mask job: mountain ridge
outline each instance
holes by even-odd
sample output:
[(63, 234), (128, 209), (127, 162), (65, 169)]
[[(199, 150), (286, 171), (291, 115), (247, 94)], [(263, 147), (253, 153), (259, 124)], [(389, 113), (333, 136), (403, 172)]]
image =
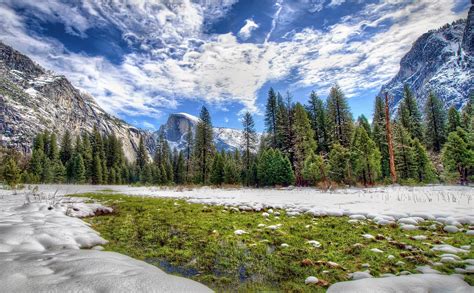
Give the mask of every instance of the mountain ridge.
[(379, 95), (383, 95), (386, 91), (392, 96), (391, 107), (396, 109), (403, 96), (403, 88), (406, 83), (412, 90), (417, 98), (419, 107), (424, 107), (427, 95), (432, 91), (442, 100), (446, 108), (453, 106), (459, 109), (465, 105), (474, 91), (474, 45), (473, 41), (474, 35), (474, 5), (471, 5), (467, 19), (462, 19), (446, 25), (438, 29), (427, 32), (417, 39), (408, 53), (401, 59), (399, 72), (386, 84), (382, 86)]

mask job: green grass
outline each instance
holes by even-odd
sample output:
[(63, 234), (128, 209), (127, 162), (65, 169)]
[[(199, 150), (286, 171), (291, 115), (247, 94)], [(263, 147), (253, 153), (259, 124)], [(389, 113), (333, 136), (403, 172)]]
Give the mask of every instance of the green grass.
[[(403, 231), (397, 227), (381, 227), (367, 220), (357, 224), (350, 224), (347, 217), (330, 217), (314, 218), (308, 215), (287, 217), (283, 210), (278, 220), (272, 214), (268, 221), (258, 212), (233, 211), (220, 206), (208, 206), (172, 199), (131, 197), (115, 194), (98, 193), (82, 195), (99, 201), (114, 208), (115, 213), (86, 219), (109, 243), (105, 246), (106, 250), (118, 252), (146, 261), (171, 273), (188, 277), (203, 283), (218, 291), (325, 291), (325, 286), (304, 284), (305, 278), (312, 275), (331, 283), (348, 280), (348, 273), (365, 269), (362, 264), (369, 263), (371, 275), (376, 276), (383, 273), (398, 273), (405, 270), (415, 273), (415, 266), (440, 261), (428, 243), (444, 243), (456, 246), (471, 245), (473, 238), (462, 233), (446, 234), (440, 227), (435, 231), (428, 229), (429, 221), (423, 224), (422, 231)], [(447, 273), (453, 273), (454, 267), (463, 267), (462, 264), (450, 264), (435, 268)], [(365, 233), (393, 238), (392, 243), (386, 239), (368, 240), (361, 237)], [(261, 223), (268, 225), (283, 224), (278, 230), (256, 227)], [(429, 238), (424, 241), (411, 240), (409, 236), (424, 234)], [(321, 248), (313, 248), (307, 240), (318, 240), (321, 244)], [(411, 251), (400, 248), (397, 244), (402, 242), (415, 248)], [(330, 268), (325, 261), (332, 261), (339, 264), (341, 268)], [(238, 236), (233, 233), (239, 228), (249, 233)], [(378, 248), (384, 251), (382, 255), (373, 252), (370, 248)], [(472, 285), (474, 281), (472, 275), (467, 275), (466, 280)], [(465, 258), (474, 258), (472, 250), (469, 254), (459, 256)], [(386, 258), (390, 253), (396, 257), (393, 261)], [(396, 266), (397, 261), (403, 261), (406, 265)], [(282, 248), (281, 243), (287, 243), (290, 247)], [(357, 248), (356, 243), (363, 244)]]

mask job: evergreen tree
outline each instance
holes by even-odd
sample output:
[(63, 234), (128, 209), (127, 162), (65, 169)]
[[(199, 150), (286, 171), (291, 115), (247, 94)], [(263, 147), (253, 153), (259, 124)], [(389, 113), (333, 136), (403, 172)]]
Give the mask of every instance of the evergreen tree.
[(418, 138), (421, 142), (423, 140), (422, 117), (417, 104), (416, 99), (413, 93), (405, 83), (404, 90), (404, 98), (400, 104), (399, 111), (399, 118), (402, 125), (409, 133), (412, 138)]
[(451, 132), (448, 136), (447, 142), (444, 147), (442, 153), (442, 158), (445, 169), (448, 173), (454, 172), (458, 174), (460, 184), (464, 185), (468, 185), (469, 172), (473, 170), (474, 166), (474, 139), (471, 134), (468, 133), (461, 128), (458, 128), (456, 132)]
[(270, 88), (268, 95), (266, 107), (265, 120), (266, 132), (268, 133), (270, 141), (270, 147), (274, 147), (273, 148), (277, 147), (276, 135), (277, 127), (276, 122), (277, 124), (277, 115), (278, 109), (277, 100), (277, 96), (273, 88)]
[(146, 148), (144, 143), (144, 139), (143, 136), (140, 136), (138, 149), (137, 152), (136, 164), (140, 170), (143, 170), (148, 161), (148, 156)]
[(91, 178), (92, 184), (101, 184), (103, 183), (102, 168), (102, 164), (100, 156), (98, 153), (95, 153), (93, 158), (92, 167), (92, 174)]
[(359, 116), (357, 120), (357, 125), (363, 127), (367, 134), (369, 138), (372, 138), (372, 130), (367, 118), (363, 114)]
[(288, 185), (293, 184), (294, 180), (294, 176), (289, 159), (278, 150), (275, 150), (270, 148), (270, 149), (263, 151), (258, 161), (257, 172), (258, 180), (260, 185), (263, 186)]
[(337, 86), (332, 87), (327, 101), (328, 123), (328, 127), (332, 143), (335, 144), (337, 143), (347, 148), (350, 144), (353, 130), (353, 125), (352, 116), (346, 99), (339, 86), (335, 85)]
[(13, 157), (9, 157), (6, 161), (6, 163), (3, 169), (3, 177), (6, 184), (12, 188), (16, 188), (17, 184), (19, 183), (20, 177), (20, 170), (17, 165), (15, 160)]
[(461, 114), (461, 125), (464, 130), (468, 132), (470, 132), (474, 131), (474, 92), (470, 92), (470, 97), (467, 104), (464, 107)]
[(292, 165), (294, 161), (294, 131), (293, 127), (294, 119), (294, 107), (291, 94), (287, 91), (286, 99), (284, 102), (280, 95), (278, 95), (278, 109), (277, 113), (276, 134), (276, 140), (277, 148), (281, 150), (283, 154), (287, 155)]
[(72, 181), (76, 183), (84, 183), (86, 178), (86, 172), (82, 156), (79, 152), (74, 155), (72, 166)]
[(327, 181), (327, 168), (324, 161), (323, 157), (321, 155), (317, 155), (313, 152), (311, 152), (304, 162), (304, 166), (302, 174), (304, 179), (308, 184), (313, 186), (322, 181)]
[(152, 169), (151, 164), (147, 163), (145, 163), (145, 165), (139, 170), (141, 170), (140, 175), (140, 180), (142, 184), (148, 184), (152, 183), (153, 179)]
[(457, 130), (457, 127), (461, 127), (461, 118), (458, 111), (453, 107), (451, 107), (448, 112), (448, 118), (447, 131), (448, 135), (449, 133)]
[(380, 175), (381, 171), (380, 160), (380, 153), (376, 146), (375, 142), (371, 139), (365, 129), (364, 125), (360, 124), (356, 129), (351, 149), (352, 165), (353, 174), (366, 186), (369, 184), (373, 184)]
[(412, 144), (412, 140), (408, 131), (400, 124), (395, 124), (394, 131), (395, 162), (397, 173), (399, 178), (403, 180), (416, 178), (416, 170), (415, 153), (411, 145)]
[(200, 119), (196, 127), (195, 142), (195, 153), (196, 167), (197, 181), (200, 183), (207, 184), (209, 181), (210, 169), (212, 160), (212, 156), (214, 152), (215, 147), (213, 141), (213, 131), (210, 114), (207, 109), (203, 105), (200, 115)]
[(54, 162), (59, 159), (59, 152), (58, 147), (57, 138), (55, 133), (52, 133), (49, 138), (49, 143), (48, 156), (51, 161)]
[(86, 171), (86, 182), (90, 182), (92, 175), (93, 152), (90, 137), (88, 133), (83, 133), (82, 138), (82, 148), (83, 150), (81, 154), (83, 158), (84, 164)]
[(186, 168), (185, 163), (184, 156), (182, 151), (180, 151), (176, 160), (175, 166), (176, 165), (174, 173), (174, 182), (177, 184), (181, 184), (185, 183), (186, 175)]
[(333, 181), (339, 183), (346, 182), (350, 181), (350, 166), (349, 162), (350, 158), (350, 154), (348, 150), (339, 144), (334, 144), (331, 149), (329, 153), (328, 167), (329, 171), (329, 178)]
[(293, 126), (294, 140), (294, 145), (293, 149), (294, 157), (294, 167), (297, 185), (302, 185), (304, 180), (303, 175), (303, 170), (305, 161), (308, 156), (315, 151), (317, 146), (314, 138), (314, 134), (311, 125), (310, 121), (304, 108), (300, 103), (297, 103), (295, 107), (294, 114), (294, 122)]
[(72, 158), (73, 154), (72, 139), (69, 130), (66, 130), (66, 131), (62, 139), (60, 151), (60, 157), (61, 161), (64, 165), (68, 163), (68, 161)]
[(389, 152), (386, 131), (385, 111), (384, 110), (385, 107), (383, 99), (378, 96), (375, 99), (374, 113), (373, 115), (372, 126), (373, 130), (372, 135), (374, 141), (381, 155), (381, 174), (382, 178), (390, 178), (390, 173)]
[(224, 184), (224, 159), (221, 153), (218, 152), (214, 157), (212, 165), (211, 172), (210, 180), (213, 185), (222, 185), (223, 182)]
[(66, 170), (64, 166), (61, 161), (59, 159), (55, 161), (53, 165), (53, 177), (54, 177), (53, 181), (56, 183), (64, 183), (66, 179)]
[[(36, 143), (38, 140), (38, 136), (37, 136), (30, 161), (29, 168), (30, 173), (32, 177), (31, 179), (32, 179), (34, 183), (39, 183), (40, 180), (43, 173), (43, 169), (44, 165), (45, 157), (43, 150), (43, 148), (38, 148), (38, 146)], [(42, 139), (43, 138), (39, 138), (41, 141)]]
[(193, 176), (192, 173), (193, 167), (192, 163), (193, 145), (193, 136), (191, 126), (189, 126), (187, 131), (185, 135), (185, 147), (184, 151), (185, 165), (185, 170), (186, 168), (185, 175), (185, 183), (190, 182)]
[(249, 186), (250, 182), (251, 170), (253, 155), (256, 149), (257, 136), (256, 134), (254, 121), (251, 114), (248, 112), (246, 112), (242, 120), (242, 124), (243, 128), (242, 133), (242, 141), (241, 146), (243, 153), (244, 158), (243, 170), (244, 174), (243, 179), (245, 185)]
[(237, 184), (240, 180), (240, 174), (239, 169), (237, 165), (238, 160), (234, 158), (230, 157), (225, 160), (224, 165), (224, 183), (229, 184)]
[(445, 141), (446, 114), (441, 101), (432, 91), (428, 97), (425, 107), (426, 138), (427, 144), (429, 148), (436, 152), (440, 151)]
[(327, 115), (325, 107), (323, 102), (317, 95), (314, 91), (312, 91), (309, 100), (307, 108), (309, 118), (313, 129), (316, 142), (318, 147), (318, 151), (326, 153), (329, 151), (329, 139), (327, 125)]
[(41, 176), (41, 182), (44, 183), (50, 183), (53, 181), (54, 177), (53, 169), (53, 165), (48, 157), (45, 157), (43, 161), (43, 168)]
[(417, 180), (420, 182), (425, 182), (427, 183), (433, 181), (435, 177), (435, 170), (432, 164), (427, 152), (425, 148), (417, 138), (415, 138), (412, 143), (414, 154), (415, 170), (416, 168)]

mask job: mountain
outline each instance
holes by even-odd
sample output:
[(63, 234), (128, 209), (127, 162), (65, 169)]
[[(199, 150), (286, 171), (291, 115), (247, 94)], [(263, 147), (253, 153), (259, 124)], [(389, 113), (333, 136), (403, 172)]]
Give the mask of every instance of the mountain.
[(469, 95), (474, 94), (474, 4), (469, 11), (467, 20), (459, 20), (451, 24), (447, 24), (439, 29), (430, 31), (424, 34), (415, 41), (411, 49), (402, 59), (400, 63), (400, 69), (396, 76), (381, 89), (380, 96), (387, 92), (393, 97), (392, 107), (397, 109), (399, 101), (403, 98), (403, 87), (405, 83), (415, 92), (420, 108), (424, 105), (428, 94), (432, 90), (445, 104), (446, 108), (453, 106), (459, 109), (467, 103)]
[(84, 131), (91, 132), (95, 124), (101, 133), (108, 134), (114, 134), (122, 141), (126, 157), (131, 161), (135, 159), (140, 136), (144, 135), (150, 152), (154, 151), (154, 141), (150, 133), (138, 129), (129, 125), (123, 121), (108, 114), (97, 104), (91, 96), (76, 89), (65, 77), (46, 70), (21, 53), (0, 42), (0, 144), (8, 147), (12, 147), (27, 153), (31, 151), (31, 144), (34, 137), (37, 133), (47, 130), (56, 133), (60, 138), (68, 128), (74, 136)]
[[(186, 113), (175, 113), (170, 115), (166, 123), (160, 127), (158, 131), (154, 133), (154, 137), (158, 137), (160, 133), (164, 133), (166, 139), (167, 139), (171, 149), (176, 148), (181, 151), (185, 146), (185, 136), (190, 129), (194, 133), (197, 123), (199, 122), (199, 118)], [(242, 139), (242, 131), (236, 129), (220, 127), (213, 127), (214, 135), (214, 141), (218, 150), (222, 150), (223, 149), (227, 151), (239, 149)]]

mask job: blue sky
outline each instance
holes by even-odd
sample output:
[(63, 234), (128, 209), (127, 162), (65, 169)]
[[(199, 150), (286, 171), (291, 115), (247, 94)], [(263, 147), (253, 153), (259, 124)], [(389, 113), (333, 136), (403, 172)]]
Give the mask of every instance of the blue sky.
[(374, 97), (382, 85), (395, 75), (401, 58), (421, 34), (467, 15), (470, 0), (396, 0), (257, 0), (136, 0), (122, 1), (90, 0), (62, 1), (0, 0), (0, 40), (27, 54), (44, 67), (65, 75), (79, 88), (92, 94), (104, 109), (138, 127), (154, 129), (165, 122), (169, 113), (184, 112), (196, 115), (203, 104), (209, 108), (215, 125), (240, 128), (240, 115), (247, 110), (254, 113), (258, 130), (263, 130), (263, 113), (267, 91), (272, 87), (284, 94), (288, 91), (296, 101), (305, 103), (312, 89), (325, 99), (332, 84), (338, 83), (346, 94), (355, 117), (361, 114), (371, 117)]

